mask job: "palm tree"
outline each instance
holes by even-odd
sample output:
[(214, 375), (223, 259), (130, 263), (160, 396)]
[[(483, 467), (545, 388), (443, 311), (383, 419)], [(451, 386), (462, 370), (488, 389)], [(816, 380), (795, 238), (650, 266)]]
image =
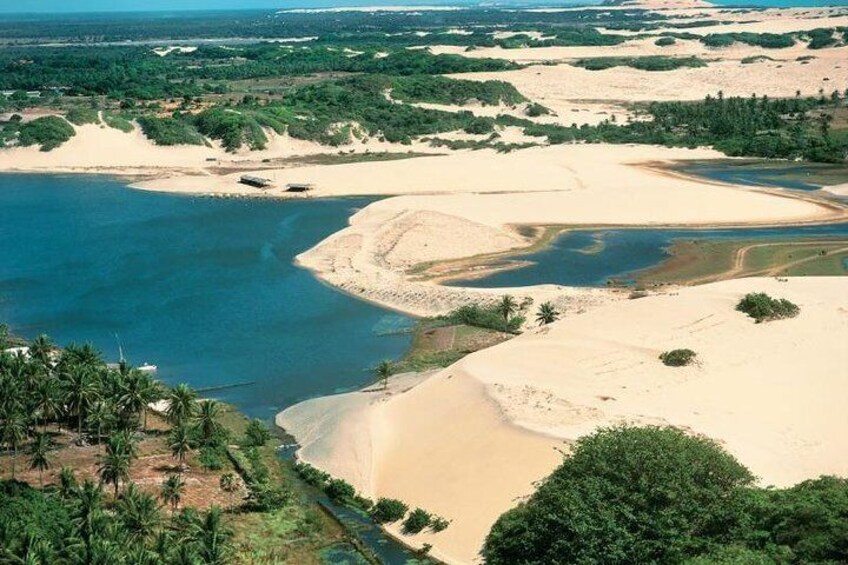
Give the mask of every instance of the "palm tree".
[[(118, 405), (124, 410), (135, 416), (139, 424), (146, 428), (147, 405), (158, 399), (159, 395), (158, 387), (154, 380), (146, 373), (134, 368), (130, 368), (125, 364), (121, 364), (121, 372), (123, 376)], [(142, 415), (144, 421), (140, 421)]]
[(540, 325), (546, 325), (554, 322), (558, 320), (561, 314), (556, 310), (551, 302), (546, 302), (541, 304), (537, 313), (536, 320)]
[(66, 499), (70, 497), (77, 489), (79, 485), (76, 478), (74, 468), (67, 466), (63, 466), (59, 474), (59, 485), (61, 496)]
[(43, 471), (50, 468), (49, 453), (52, 447), (52, 443), (48, 435), (42, 432), (36, 435), (35, 440), (30, 448), (30, 469), (38, 469), (39, 473), (39, 482), (41, 487), (43, 487)]
[(380, 362), (375, 369), (375, 374), (383, 383), (383, 388), (386, 389), (388, 384), (388, 379), (392, 373), (392, 366), (391, 362), (385, 360)]
[(120, 483), (129, 481), (129, 472), (134, 454), (135, 446), (132, 445), (126, 434), (116, 434), (111, 436), (106, 446), (106, 451), (104, 455), (100, 456), (100, 465), (97, 469), (101, 484), (111, 484), (114, 486), (115, 496), (117, 497)]
[(71, 366), (61, 375), (65, 386), (65, 405), (70, 414), (75, 414), (77, 418), (77, 425), (78, 441), (82, 441), (82, 423), (90, 407), (96, 400), (98, 392), (95, 380), (95, 369), (83, 364), (76, 364)]
[(1, 431), (3, 442), (13, 450), (13, 455), (11, 472), (11, 476), (14, 481), (16, 475), (16, 466), (18, 447), (26, 440), (28, 431), (27, 421), (19, 405), (16, 407), (10, 407), (3, 418)]
[(117, 516), (124, 530), (130, 537), (133, 545), (145, 544), (153, 537), (160, 522), (159, 508), (154, 497), (147, 493), (139, 491), (132, 482), (123, 492), (116, 506)]
[(192, 440), (189, 427), (185, 424), (179, 424), (170, 431), (168, 438), (168, 444), (173, 456), (177, 457), (179, 461), (179, 474), (183, 472), (185, 456), (190, 452), (192, 445)]
[(230, 504), (231, 508), (233, 505), (233, 494), (238, 491), (239, 487), (238, 479), (235, 474), (236, 473), (229, 472), (222, 474), (219, 480), (220, 489), (229, 494), (231, 499)]
[(86, 423), (89, 429), (94, 428), (96, 431), (96, 436), (99, 449), (102, 454), (102, 440), (104, 432), (109, 432), (113, 429), (116, 422), (116, 417), (110, 402), (101, 400), (94, 403), (86, 417)]
[(193, 536), (198, 548), (198, 553), (202, 563), (208, 565), (225, 565), (229, 562), (232, 551), (231, 541), (234, 533), (224, 525), (221, 509), (217, 506), (212, 506), (206, 513), (202, 521), (197, 527)]
[(95, 483), (87, 479), (78, 490), (72, 513), (75, 532), (79, 537), (84, 545), (86, 558), (81, 562), (89, 562), (92, 552), (92, 544), (104, 521), (104, 512), (103, 493)]
[(185, 485), (184, 481), (177, 475), (171, 475), (163, 482), (160, 496), (164, 503), (171, 506), (172, 515), (175, 513), (183, 494)]
[(196, 427), (197, 433), (203, 445), (213, 445), (219, 438), (223, 437), (224, 429), (218, 420), (220, 414), (218, 403), (212, 400), (204, 400), (199, 403), (199, 407)]
[(167, 417), (170, 423), (176, 425), (184, 423), (193, 418), (197, 410), (196, 400), (197, 394), (192, 388), (185, 384), (179, 384), (171, 390), (168, 396), (168, 406), (166, 412)]
[(41, 334), (33, 340), (29, 346), (29, 355), (32, 360), (47, 372), (51, 370), (53, 365), (52, 358), (52, 353), (56, 348), (47, 335)]
[(58, 417), (61, 411), (62, 406), (59, 398), (60, 394), (57, 381), (51, 378), (41, 380), (37, 385), (33, 393), (34, 408), (37, 415), (42, 419), (43, 425), (43, 430), (46, 431), (48, 422)]
[(516, 311), (518, 306), (513, 297), (509, 295), (504, 295), (497, 306), (497, 310), (499, 314), (503, 317), (505, 322), (508, 322), (510, 318)]

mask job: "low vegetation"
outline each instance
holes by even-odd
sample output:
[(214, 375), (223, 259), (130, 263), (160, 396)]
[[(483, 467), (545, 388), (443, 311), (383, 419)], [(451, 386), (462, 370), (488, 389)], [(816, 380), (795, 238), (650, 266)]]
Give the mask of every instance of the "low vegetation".
[(80, 126), (88, 124), (96, 124), (100, 122), (99, 113), (96, 109), (80, 107), (76, 107), (68, 111), (65, 117), (68, 121), (76, 125)]
[(775, 320), (794, 317), (798, 315), (800, 311), (798, 306), (786, 299), (781, 298), (779, 299), (773, 298), (764, 293), (749, 293), (737, 304), (736, 309), (746, 314), (752, 318), (758, 323)]
[(446, 315), (436, 318), (441, 321), (453, 324), (462, 324), (470, 326), (489, 329), (507, 333), (518, 333), (526, 318), (520, 313), (527, 305), (519, 305), (513, 297), (506, 295), (499, 302), (490, 304), (480, 304), (474, 303), (463, 306), (452, 311)]
[(50, 151), (61, 145), (72, 138), (75, 134), (74, 128), (63, 118), (56, 116), (43, 116), (28, 122), (21, 123), (17, 128), (18, 134), (17, 140), (19, 145), (24, 146), (38, 145), (42, 151)]
[(672, 367), (678, 367), (690, 365), (696, 360), (696, 353), (690, 349), (675, 349), (664, 352), (658, 357), (664, 365)]
[(489, 565), (521, 563), (525, 564), (610, 563), (611, 559), (621, 563), (799, 563), (820, 564), (844, 562), (848, 557), (845, 534), (848, 529), (848, 480), (828, 476), (806, 481), (788, 489), (765, 489), (754, 486), (754, 476), (715, 442), (671, 428), (616, 427), (601, 430), (578, 440), (574, 450), (529, 499), (500, 517), (489, 533), (482, 554)]
[(616, 67), (625, 66), (646, 71), (669, 71), (681, 68), (694, 68), (707, 66), (706, 61), (695, 56), (687, 57), (643, 56), (639, 57), (602, 57), (579, 59), (572, 64), (593, 71), (605, 70)]

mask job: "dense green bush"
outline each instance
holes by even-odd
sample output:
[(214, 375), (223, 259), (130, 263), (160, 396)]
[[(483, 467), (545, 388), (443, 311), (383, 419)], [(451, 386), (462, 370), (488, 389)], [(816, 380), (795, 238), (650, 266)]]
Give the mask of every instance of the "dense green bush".
[(449, 521), (444, 518), (440, 516), (434, 516), (431, 521), (431, 525), (430, 526), (433, 531), (437, 533), (442, 531), (446, 529), (449, 525)]
[(160, 118), (152, 116), (143, 116), (138, 119), (138, 122), (141, 127), (144, 134), (157, 145), (169, 146), (176, 145), (205, 145), (205, 140), (192, 125), (183, 120), (175, 118)]
[(848, 562), (848, 478), (827, 477), (806, 481), (786, 490), (753, 487), (753, 476), (714, 442), (670, 428), (642, 428), (620, 427), (602, 430), (579, 440), (571, 456), (552, 474), (526, 502), (501, 516), (486, 539), (483, 554), (489, 565), (520, 563), (525, 565), (579, 563), (600, 565), (610, 563), (682, 563), (686, 565), (743, 565), (832, 564)]
[(620, 66), (626, 66), (645, 71), (669, 71), (686, 67), (704, 67), (708, 64), (703, 60), (697, 57), (639, 56), (641, 57), (600, 57), (579, 59), (572, 64), (592, 71), (604, 70)]
[(696, 359), (696, 353), (690, 349), (676, 349), (664, 352), (658, 357), (665, 365), (675, 367), (685, 366), (690, 364)]
[(68, 510), (58, 497), (52, 497), (21, 482), (15, 481), (1, 481), (0, 486), (0, 549), (0, 562), (8, 555), (23, 555), (25, 547), (33, 540), (38, 540), (56, 547), (62, 547), (64, 540), (69, 534), (70, 516)]
[(529, 117), (539, 117), (539, 116), (551, 114), (551, 110), (544, 106), (535, 102), (528, 105), (525, 110), (525, 114)]
[(77, 107), (68, 111), (65, 117), (70, 122), (76, 125), (95, 124), (100, 123), (99, 114), (97, 110), (89, 108), (83, 108)]
[(249, 446), (258, 447), (264, 446), (271, 439), (271, 434), (267, 426), (260, 419), (252, 419), (248, 424), (245, 434), (245, 444)]
[(655, 41), (655, 45), (663, 47), (673, 45), (676, 43), (676, 39), (671, 36), (664, 36), (659, 38)]
[(199, 452), (199, 460), (200, 464), (204, 469), (214, 471), (223, 469), (226, 453), (224, 448), (220, 446), (203, 446)]
[(411, 512), (404, 521), (402, 530), (406, 534), (416, 534), (421, 532), (425, 528), (429, 526), (432, 518), (431, 514), (420, 508), (417, 508)]
[(477, 100), (484, 105), (514, 105), (527, 100), (512, 84), (502, 81), (477, 81), (453, 79), (439, 76), (415, 76), (413, 77), (398, 77), (391, 80), (392, 98), (408, 102), (422, 102), (459, 105), (463, 105), (473, 100)]
[(486, 539), (483, 554), (488, 564), (631, 563), (678, 563), (688, 557), (703, 553), (732, 539), (741, 526), (740, 509), (745, 499), (745, 488), (753, 482), (753, 476), (715, 443), (705, 438), (692, 437), (672, 428), (638, 428), (620, 427), (601, 430), (578, 441), (572, 454), (539, 488), (528, 501), (501, 516)]
[(284, 487), (273, 485), (268, 482), (248, 483), (249, 494), (248, 492), (247, 508), (252, 511), (263, 512), (272, 511), (286, 506), (291, 500), (291, 492)]
[(736, 310), (743, 312), (755, 319), (757, 323), (774, 320), (794, 317), (798, 315), (799, 309), (797, 305), (785, 299), (775, 299), (764, 293), (749, 293), (736, 305)]
[(135, 129), (130, 120), (118, 115), (105, 112), (103, 113), (104, 122), (110, 127), (119, 130), (125, 133), (130, 133)]
[(387, 498), (379, 498), (377, 502), (371, 509), (371, 515), (374, 520), (379, 523), (388, 523), (395, 522), (403, 518), (408, 510), (408, 506), (400, 500)]
[(352, 501), (356, 495), (356, 491), (352, 485), (342, 479), (332, 478), (326, 483), (324, 490), (328, 497), (333, 500), (339, 502), (345, 502)]
[(235, 151), (245, 145), (254, 150), (260, 150), (266, 148), (267, 138), (260, 124), (250, 115), (233, 109), (217, 108), (212, 108), (201, 113), (195, 118), (194, 122), (199, 132), (209, 138), (219, 140), (227, 151)]
[(331, 478), (329, 474), (314, 467), (315, 466), (300, 462), (295, 465), (295, 470), (300, 478), (306, 483), (323, 490), (330, 479)]
[(64, 119), (57, 116), (47, 116), (37, 118), (31, 121), (20, 124), (18, 131), (18, 140), (21, 146), (39, 145), (42, 151), (49, 151), (63, 144), (75, 135), (75, 129)]
[(517, 315), (513, 316), (506, 320), (503, 315), (499, 312), (496, 305), (492, 305), (482, 306), (476, 303), (472, 303), (456, 309), (444, 316), (439, 317), (438, 319), (447, 323), (456, 324), (461, 324), (511, 333), (517, 332), (520, 328), (524, 321), (524, 317)]
[(774, 49), (791, 47), (796, 43), (791, 34), (758, 33), (744, 32), (737, 33), (728, 33), (710, 34), (703, 37), (700, 41), (706, 46), (715, 48), (726, 47), (738, 42), (760, 47)]

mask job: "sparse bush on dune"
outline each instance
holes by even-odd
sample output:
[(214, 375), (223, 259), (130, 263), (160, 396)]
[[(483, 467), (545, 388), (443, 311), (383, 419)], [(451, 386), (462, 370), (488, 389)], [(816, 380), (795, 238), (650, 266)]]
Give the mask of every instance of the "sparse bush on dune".
[(431, 524), (432, 517), (430, 513), (420, 508), (415, 508), (407, 517), (403, 524), (403, 532), (406, 534), (416, 534), (420, 532)]
[(791, 318), (797, 316), (800, 311), (798, 306), (786, 299), (776, 299), (771, 297), (765, 293), (749, 293), (736, 305), (736, 310), (743, 312), (755, 319), (757, 323), (786, 318)]
[(674, 349), (663, 353), (658, 357), (666, 366), (677, 367), (690, 365), (696, 359), (696, 353), (690, 349)]

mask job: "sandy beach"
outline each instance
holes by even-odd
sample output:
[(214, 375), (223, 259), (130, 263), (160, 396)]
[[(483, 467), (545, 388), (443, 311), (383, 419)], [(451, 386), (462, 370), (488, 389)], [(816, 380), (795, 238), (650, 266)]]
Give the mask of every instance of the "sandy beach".
[[(468, 357), (409, 390), (390, 393), (379, 402), (363, 403), (353, 396), (307, 402), (279, 415), (277, 422), (299, 438), (299, 421), (322, 422), (329, 401), (349, 406), (359, 424), (339, 437), (311, 428), (302, 456), (314, 465), (334, 469), (369, 495), (397, 497), (454, 521), (444, 533), (419, 535), (407, 540), (412, 544), (432, 543), (434, 555), (451, 563), (473, 563), (487, 530), (499, 514), (513, 506), (561, 461), (560, 449), (567, 450), (568, 442), (601, 426), (622, 423), (672, 425), (715, 438), (757, 475), (762, 485), (786, 486), (822, 474), (848, 474), (848, 423), (841, 402), (848, 392), (846, 339), (848, 335), (848, 278), (745, 279), (721, 282), (637, 300), (619, 301), (563, 320)], [(733, 308), (741, 296), (750, 291), (763, 291), (795, 301), (802, 310), (797, 318), (758, 325)], [(663, 366), (657, 358), (660, 352), (677, 347), (690, 347), (698, 353), (698, 365), (676, 369)], [(312, 449), (311, 437), (344, 439), (336, 449), (324, 443), (320, 449)], [(357, 458), (348, 457), (352, 443), (362, 450)], [(336, 404), (334, 413), (347, 413)]]

